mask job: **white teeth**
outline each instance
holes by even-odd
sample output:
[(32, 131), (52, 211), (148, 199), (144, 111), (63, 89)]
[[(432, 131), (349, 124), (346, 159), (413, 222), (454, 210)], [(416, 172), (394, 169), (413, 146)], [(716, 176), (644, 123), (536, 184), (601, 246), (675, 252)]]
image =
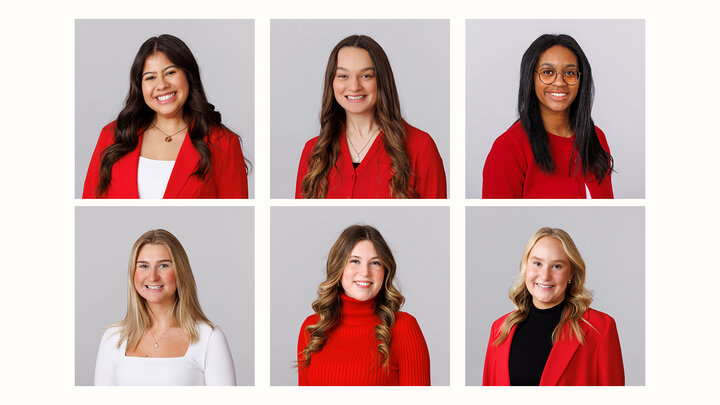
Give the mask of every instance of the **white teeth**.
[(546, 289), (554, 287), (551, 285), (549, 285), (537, 283), (535, 284), (541, 288), (545, 288)]
[(550, 95), (558, 97), (566, 96), (568, 94), (566, 93), (549, 93)]
[(166, 101), (170, 99), (175, 96), (176, 93), (172, 93), (157, 97), (158, 100), (162, 102)]
[(355, 281), (356, 284), (360, 286), (368, 286), (372, 283), (369, 282)]
[(353, 100), (359, 100), (365, 97), (366, 96), (346, 96), (348, 99)]
[(162, 288), (163, 287), (162, 285), (158, 286), (154, 286), (148, 285), (145, 287), (152, 290), (157, 290)]

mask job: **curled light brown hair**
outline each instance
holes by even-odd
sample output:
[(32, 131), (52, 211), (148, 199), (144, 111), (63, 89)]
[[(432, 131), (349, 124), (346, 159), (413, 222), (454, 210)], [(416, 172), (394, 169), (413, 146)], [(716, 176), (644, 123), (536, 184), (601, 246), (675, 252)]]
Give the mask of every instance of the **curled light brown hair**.
[(551, 237), (556, 239), (561, 243), (570, 263), (571, 280), (565, 291), (565, 302), (562, 315), (552, 334), (553, 344), (562, 338), (561, 333), (565, 324), (569, 323), (571, 332), (580, 342), (584, 344), (584, 334), (580, 325), (580, 321), (587, 322), (582, 316), (588, 309), (592, 300), (592, 293), (584, 287), (586, 271), (585, 264), (580, 253), (569, 234), (563, 230), (558, 228), (543, 227), (533, 234), (524, 249), (520, 265), (520, 273), (509, 292), (509, 297), (515, 305), (517, 310), (510, 314), (503, 323), (494, 344), (499, 345), (507, 338), (513, 326), (526, 319), (531, 308), (532, 296), (526, 287), (525, 280), (527, 260), (532, 249), (539, 240), (544, 237)]
[(389, 182), (391, 196), (395, 198), (413, 198), (418, 196), (415, 190), (410, 187), (411, 167), (405, 144), (406, 134), (393, 73), (387, 56), (381, 46), (369, 36), (361, 35), (352, 35), (339, 42), (332, 51), (329, 57), (325, 74), (320, 121), (321, 127), (319, 138), (309, 157), (308, 171), (301, 183), (301, 193), (306, 198), (325, 198), (328, 191), (327, 178), (336, 163), (340, 153), (341, 134), (346, 120), (345, 111), (335, 99), (333, 87), (333, 83), (336, 73), (338, 52), (345, 47), (353, 47), (366, 50), (372, 62), (376, 77), (378, 98), (375, 107), (375, 121), (383, 132), (385, 151), (391, 159), (392, 176)]
[(384, 268), (384, 277), (382, 286), (375, 299), (375, 313), (380, 320), (375, 327), (375, 335), (377, 342), (379, 364), (388, 368), (391, 340), (390, 331), (395, 322), (395, 314), (404, 303), (404, 298), (397, 288), (393, 285), (396, 269), (396, 263), (389, 247), (378, 230), (371, 226), (363, 225), (354, 225), (345, 229), (331, 248), (328, 256), (326, 269), (327, 279), (318, 286), (318, 298), (313, 302), (312, 307), (319, 317), (319, 323), (305, 327), (310, 337), (308, 344), (302, 352), (304, 360), (299, 362), (299, 367), (307, 367), (310, 363), (312, 353), (320, 351), (327, 340), (327, 333), (339, 322), (342, 303), (340, 295), (343, 291), (341, 283), (344, 268), (348, 261), (353, 248), (360, 242), (366, 240), (372, 243)]
[(177, 287), (174, 304), (170, 310), (173, 323), (182, 328), (189, 338), (191, 343), (197, 342), (198, 338), (196, 327), (196, 322), (203, 322), (214, 328), (213, 324), (207, 319), (202, 310), (198, 299), (196, 285), (187, 254), (178, 239), (171, 233), (162, 229), (148, 231), (141, 235), (132, 248), (128, 265), (127, 294), (127, 312), (125, 318), (115, 326), (120, 327), (120, 338), (117, 345), (118, 349), (123, 341), (127, 341), (127, 347), (132, 348), (136, 347), (145, 331), (153, 327), (153, 320), (146, 301), (136, 290), (134, 284), (134, 277), (138, 255), (143, 246), (150, 244), (163, 245), (168, 251), (172, 261)]

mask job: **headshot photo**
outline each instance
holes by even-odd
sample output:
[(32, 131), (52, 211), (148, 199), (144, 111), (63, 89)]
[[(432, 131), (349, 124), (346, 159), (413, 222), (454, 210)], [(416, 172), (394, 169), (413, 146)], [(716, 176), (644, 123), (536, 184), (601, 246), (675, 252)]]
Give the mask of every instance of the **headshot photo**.
[[(449, 385), (449, 210), (445, 207), (378, 208), (306, 207), (274, 207), (271, 211), (271, 386), (328, 386)], [(421, 225), (417, 220), (418, 216), (424, 219)]]
[[(645, 20), (467, 20), (466, 25), (466, 188), (468, 198), (598, 199), (621, 198), (645, 198)], [(477, 94), (493, 94), (493, 97), (476, 97)]]
[(466, 385), (572, 386), (645, 385), (645, 228), (644, 207), (468, 207), (466, 213)]
[(248, 207), (76, 207), (75, 334), (75, 385), (125, 386), (254, 385), (254, 278), (253, 209)]
[[(449, 163), (449, 20), (271, 20), (271, 197), (276, 198), (447, 198), (447, 172)], [(422, 43), (422, 47), (408, 45)]]
[[(76, 20), (75, 27), (75, 109), (76, 151), (75, 198), (169, 199), (222, 198), (253, 198), (252, 174), (254, 147), (254, 26), (253, 20)], [(103, 89), (101, 98), (97, 88)]]

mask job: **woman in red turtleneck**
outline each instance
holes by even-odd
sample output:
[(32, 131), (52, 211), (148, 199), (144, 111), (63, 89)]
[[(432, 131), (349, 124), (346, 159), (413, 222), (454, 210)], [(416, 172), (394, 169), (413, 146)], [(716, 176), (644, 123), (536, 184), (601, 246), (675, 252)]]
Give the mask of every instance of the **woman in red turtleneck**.
[(298, 341), (298, 355), (299, 385), (430, 385), (429, 353), (423, 335), (415, 318), (398, 310), (405, 300), (393, 284), (396, 265), (391, 251), (380, 233), (374, 227), (355, 225), (344, 230), (329, 252), (327, 264), (327, 279), (319, 285), (318, 298), (312, 305), (316, 313), (308, 317), (302, 325)]

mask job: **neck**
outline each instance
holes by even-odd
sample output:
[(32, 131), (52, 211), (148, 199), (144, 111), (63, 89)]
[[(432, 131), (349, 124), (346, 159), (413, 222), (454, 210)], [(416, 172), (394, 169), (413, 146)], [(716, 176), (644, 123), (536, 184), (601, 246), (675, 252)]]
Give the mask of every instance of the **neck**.
[(352, 138), (367, 139), (374, 135), (377, 128), (375, 121), (374, 116), (369, 114), (365, 115), (346, 114), (346, 131)]
[(187, 125), (182, 115), (183, 114), (178, 114), (174, 116), (162, 116), (156, 115), (154, 125), (163, 131), (167, 133), (171, 133), (179, 131)]
[(559, 111), (560, 112), (548, 110), (541, 107), (541, 116), (545, 130), (555, 135), (568, 138), (572, 136), (574, 133), (570, 123), (570, 117), (569, 110)]
[(149, 308), (153, 326), (156, 330), (161, 329), (166, 329), (170, 327), (175, 323), (172, 318), (171, 312), (172, 304), (164, 304), (156, 303), (154, 304), (148, 304), (148, 308)]

